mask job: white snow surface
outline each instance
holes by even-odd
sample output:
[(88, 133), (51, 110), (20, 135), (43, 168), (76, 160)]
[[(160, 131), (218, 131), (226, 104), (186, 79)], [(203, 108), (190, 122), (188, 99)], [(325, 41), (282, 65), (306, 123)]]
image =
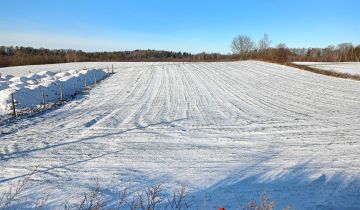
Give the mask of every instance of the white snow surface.
[(59, 101), (61, 98), (61, 90), (63, 95), (63, 100), (73, 96), (77, 93), (83, 91), (87, 86), (103, 79), (107, 76), (107, 70), (97, 69), (83, 70), (79, 69), (77, 70), (71, 70), (64, 72), (56, 73), (48, 71), (43, 71), (36, 73), (32, 73), (26, 76), (21, 76), (15, 77), (8, 75), (3, 78), (0, 78), (0, 119), (11, 112), (12, 103), (11, 98), (11, 94), (13, 94), (17, 110), (36, 108), (42, 103), (44, 98), (46, 103)]
[[(44, 71), (48, 71), (56, 73), (61, 72), (67, 71), (75, 69), (95, 68), (106, 69), (108, 68), (111, 69), (112, 62), (74, 62), (70, 63), (59, 63), (55, 64), (33, 65), (26, 65), (22, 66), (6, 67), (0, 68), (0, 72), (3, 76), (7, 75), (18, 76), (25, 76), (32, 73), (38, 73)], [(145, 65), (142, 63), (121, 62), (117, 62), (117, 65), (126, 66)]]
[(308, 66), (310, 67), (319, 69), (324, 70), (334, 71), (338, 72), (351, 74), (356, 75), (360, 75), (360, 62), (294, 62), (295, 64)]
[(201, 205), (203, 209), (214, 209), (220, 207), (235, 209), (264, 192), (275, 200), (279, 208), (290, 204), (296, 209), (360, 209), (360, 82), (324, 76), (290, 67), (256, 61), (195, 63), (114, 63), (116, 73), (91, 90), (89, 94), (59, 108), (34, 117), (22, 119), (14, 123), (0, 125), (0, 193), (8, 190), (10, 185), (25, 177), (36, 166), (40, 167), (17, 204), (22, 208), (32, 207), (25, 198), (38, 199), (46, 193), (50, 194), (46, 208), (62, 208), (66, 200), (90, 191), (98, 180), (109, 205), (114, 204), (118, 196), (118, 191), (127, 186), (131, 191), (156, 183), (163, 182), (167, 189), (185, 184), (190, 188), (195, 200), (193, 208)]

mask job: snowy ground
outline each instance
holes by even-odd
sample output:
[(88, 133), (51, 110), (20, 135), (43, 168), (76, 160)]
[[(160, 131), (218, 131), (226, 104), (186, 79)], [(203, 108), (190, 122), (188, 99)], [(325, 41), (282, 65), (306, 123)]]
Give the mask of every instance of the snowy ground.
[(0, 121), (4, 118), (6, 118), (8, 114), (12, 112), (12, 97), (14, 100), (17, 111), (27, 109), (39, 108), (41, 104), (52, 103), (71, 98), (77, 94), (82, 92), (90, 86), (106, 78), (111, 73), (102, 69), (94, 69), (84, 70), (78, 69), (76, 70), (72, 70), (56, 73), (48, 71), (44, 71), (37, 73), (32, 73), (26, 76), (15, 77), (8, 75), (0, 78)]
[(48, 208), (62, 207), (68, 197), (91, 190), (97, 179), (110, 203), (117, 198), (119, 189), (127, 185), (132, 190), (141, 186), (163, 182), (169, 187), (185, 183), (191, 188), (197, 204), (205, 205), (204, 209), (214, 209), (220, 206), (233, 209), (265, 192), (277, 201), (279, 208), (291, 203), (297, 209), (360, 209), (360, 82), (324, 76), (284, 66), (254, 61), (215, 63), (150, 63), (116, 64), (116, 74), (105, 80), (86, 95), (53, 111), (34, 117), (20, 120), (13, 124), (1, 125), (0, 148), (0, 192), (7, 190), (11, 184), (22, 178), (36, 166), (40, 165), (34, 180), (22, 196), (38, 198), (46, 192), (50, 193)]
[(294, 62), (295, 64), (308, 66), (314, 68), (320, 69), (323, 70), (327, 70), (345, 73), (356, 75), (360, 75), (360, 62)]
[(114, 64), (118, 66), (126, 67), (127, 66), (141, 66), (145, 65), (142, 63), (120, 62), (79, 62), (75, 63), (63, 63), (57, 64), (35, 65), (28, 65), (22, 66), (8, 67), (0, 68), (0, 72), (3, 76), (7, 75), (20, 76), (25, 76), (31, 73), (38, 73), (44, 71), (50, 71), (55, 73), (67, 71), (76, 69), (91, 68), (96, 68), (107, 69), (107, 67), (111, 68), (111, 65)]

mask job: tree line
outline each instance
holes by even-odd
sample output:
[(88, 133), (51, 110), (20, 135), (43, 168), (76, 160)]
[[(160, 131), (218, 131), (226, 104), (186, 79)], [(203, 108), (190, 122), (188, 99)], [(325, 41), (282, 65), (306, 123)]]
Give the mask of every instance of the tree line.
[(125, 51), (103, 52), (85, 52), (81, 50), (67, 49), (51, 49), (26, 47), (0, 46), (0, 67), (24, 65), (44, 64), (74, 62), (95, 61), (127, 61), (131, 62), (150, 61), (185, 61), (189, 62), (204, 61), (229, 61), (250, 59), (254, 59), (282, 63), (296, 61), (329, 62), (335, 62), (360, 61), (360, 45), (355, 46), (351, 43), (343, 43), (336, 45), (330, 45), (324, 48), (289, 48), (283, 43), (278, 44), (272, 48), (268, 34), (265, 34), (256, 44), (249, 36), (243, 35), (236, 36), (232, 41), (231, 46), (232, 54), (208, 53), (204, 52), (196, 54), (184, 52), (178, 52), (159, 50), (141, 50)]
[(38, 49), (30, 47), (14, 47), (0, 46), (0, 67), (26, 65), (60, 63), (73, 62), (96, 61), (131, 61), (135, 62), (142, 61), (209, 61), (232, 60), (237, 60), (237, 55), (224, 55), (217, 53), (203, 53), (193, 54), (185, 52), (177, 52), (158, 50), (141, 50), (125, 51), (103, 52), (85, 52), (80, 50), (66, 49), (56, 49), (52, 50), (43, 48)]
[(283, 43), (278, 44), (274, 47), (271, 47), (271, 42), (269, 38), (268, 34), (264, 34), (264, 36), (259, 40), (257, 44), (247, 35), (239, 35), (232, 40), (231, 47), (233, 53), (239, 55), (240, 59), (257, 59), (270, 61), (283, 63), (287, 62), (298, 61), (325, 62), (339, 62), (360, 61), (360, 45), (355, 46), (351, 43), (343, 43), (336, 45), (330, 45), (324, 48), (289, 48)]

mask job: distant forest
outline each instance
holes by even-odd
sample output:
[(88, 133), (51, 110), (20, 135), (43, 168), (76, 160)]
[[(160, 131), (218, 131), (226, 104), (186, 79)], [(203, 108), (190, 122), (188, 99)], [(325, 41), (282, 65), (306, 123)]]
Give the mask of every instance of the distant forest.
[(62, 63), (73, 62), (96, 61), (129, 61), (127, 62), (152, 61), (209, 61), (232, 60), (236, 60), (238, 56), (234, 55), (224, 55), (216, 53), (201, 53), (193, 55), (194, 54), (183, 52), (177, 52), (157, 50), (143, 50), (125, 51), (103, 52), (85, 52), (80, 50), (66, 49), (57, 49), (51, 50), (43, 48), (36, 49), (31, 47), (12, 47), (0, 46), (0, 67), (41, 64)]
[(80, 50), (66, 49), (51, 49), (26, 47), (0, 46), (0, 67), (41, 64), (62, 63), (73, 62), (96, 61), (124, 61), (129, 62), (152, 61), (184, 61), (188, 62), (211, 61), (230, 61), (250, 59), (255, 59), (281, 63), (296, 61), (335, 62), (360, 61), (360, 45), (355, 46), (351, 43), (344, 43), (336, 45), (331, 45), (325, 48), (289, 48), (284, 44), (279, 44), (274, 47), (270, 47), (270, 42), (266, 33), (263, 38), (259, 41), (259, 44), (255, 44), (249, 37), (242, 35), (236, 36), (231, 44), (233, 54), (203, 53), (194, 54), (183, 52), (177, 52), (158, 50), (143, 50), (125, 51), (103, 52), (85, 52)]

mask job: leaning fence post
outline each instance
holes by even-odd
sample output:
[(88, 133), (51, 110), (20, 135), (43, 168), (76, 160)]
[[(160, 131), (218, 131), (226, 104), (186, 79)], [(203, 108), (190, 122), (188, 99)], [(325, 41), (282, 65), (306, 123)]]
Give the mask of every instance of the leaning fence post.
[(76, 91), (75, 78), (73, 78), (73, 95), (76, 95)]
[(41, 91), (42, 103), (42, 107), (45, 108), (45, 102), (46, 104), (45, 98), (44, 89), (45, 88), (41, 87)]
[(62, 103), (64, 95), (63, 94), (62, 84), (60, 80), (59, 82), (60, 86), (59, 84), (60, 92), (60, 100)]
[(14, 96), (12, 92), (11, 97), (12, 103), (12, 107), (13, 117), (16, 118), (17, 117), (15, 103)]

